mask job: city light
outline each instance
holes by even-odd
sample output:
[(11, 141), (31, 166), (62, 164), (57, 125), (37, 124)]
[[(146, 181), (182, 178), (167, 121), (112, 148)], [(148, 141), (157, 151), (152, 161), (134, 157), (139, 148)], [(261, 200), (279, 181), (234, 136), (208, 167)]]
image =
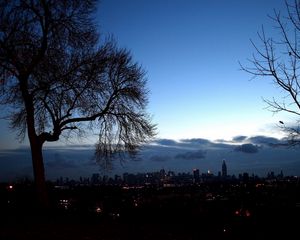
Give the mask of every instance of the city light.
[(242, 208), (240, 209), (235, 211), (235, 215), (241, 217), (250, 217), (251, 215), (250, 211), (248, 209), (244, 209)]
[(96, 213), (102, 213), (102, 209), (100, 207), (96, 207), (96, 211), (95, 209)]
[(67, 199), (62, 199), (59, 201), (59, 205), (63, 207), (63, 208), (67, 210), (69, 208), (70, 204), (69, 200)]

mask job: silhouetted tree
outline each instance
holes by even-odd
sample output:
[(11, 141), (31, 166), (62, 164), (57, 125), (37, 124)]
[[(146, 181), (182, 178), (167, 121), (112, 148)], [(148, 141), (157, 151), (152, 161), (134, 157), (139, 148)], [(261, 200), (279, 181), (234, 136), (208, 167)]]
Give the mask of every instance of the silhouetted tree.
[(155, 127), (151, 122), (145, 110), (147, 102), (147, 95), (145, 73), (141, 67), (133, 61), (131, 55), (127, 50), (117, 48), (112, 38), (99, 45), (99, 36), (92, 18), (95, 8), (96, 2), (92, 0), (79, 1), (59, 0), (21, 0), (17, 1), (2, 0), (0, 4), (0, 58), (1, 102), (9, 113), (7, 116), (13, 129), (17, 130), (20, 139), (27, 134), (31, 149), (34, 176), (40, 202), (47, 206), (47, 196), (42, 149), (44, 143), (58, 140), (65, 133), (69, 134), (73, 132), (79, 134), (85, 130), (97, 129), (99, 133), (99, 140), (96, 146), (96, 158), (105, 161), (116, 154), (121, 154), (125, 152), (134, 153), (140, 145), (144, 143), (155, 135)]
[[(291, 4), (285, 1), (287, 12), (286, 16), (282, 16), (281, 12), (274, 10), (274, 15), (269, 17), (274, 21), (279, 34), (277, 39), (274, 39), (266, 35), (264, 28), (258, 33), (261, 46), (251, 41), (251, 42), (256, 52), (250, 60), (251, 66), (249, 67), (241, 66), (243, 70), (255, 76), (270, 77), (277, 87), (278, 86), (284, 92), (285, 96), (279, 100), (275, 97), (271, 100), (265, 100), (269, 107), (269, 109), (275, 113), (282, 112), (287, 112), (300, 117), (300, 101), (299, 97), (300, 91), (300, 81), (299, 77), (300, 71), (300, 51), (299, 47), (300, 41), (300, 2), (296, 0)], [(281, 126), (289, 135), (290, 144), (300, 144), (300, 128), (298, 122), (293, 126), (286, 126), (283, 121), (279, 121)]]

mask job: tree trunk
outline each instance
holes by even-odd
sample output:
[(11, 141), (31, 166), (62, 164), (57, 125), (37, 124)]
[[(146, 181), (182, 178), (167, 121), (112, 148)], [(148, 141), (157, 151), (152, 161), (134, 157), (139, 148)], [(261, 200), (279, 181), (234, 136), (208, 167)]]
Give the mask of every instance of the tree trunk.
[(34, 104), (33, 97), (28, 91), (28, 81), (29, 75), (25, 74), (19, 77), (20, 83), (20, 88), (24, 102), (26, 111), (26, 117), (28, 136), (30, 144), (31, 150), (33, 168), (34, 178), (39, 207), (44, 208), (49, 208), (49, 203), (46, 184), (44, 166), (42, 148), (44, 142), (37, 136), (35, 128), (34, 108)]
[(49, 202), (47, 188), (46, 184), (44, 166), (42, 150), (42, 144), (36, 136), (31, 137), (29, 133), (29, 138), (30, 142), (32, 159), (34, 177), (37, 194), (39, 206), (43, 208), (48, 208), (49, 206)]
[(43, 158), (42, 147), (43, 145), (37, 136), (31, 136), (31, 134), (28, 134), (30, 143), (32, 160), (33, 170), (34, 180), (36, 192), (37, 196), (38, 206), (39, 207), (43, 209), (48, 209), (49, 207), (48, 191), (47, 190), (45, 175), (44, 164)]

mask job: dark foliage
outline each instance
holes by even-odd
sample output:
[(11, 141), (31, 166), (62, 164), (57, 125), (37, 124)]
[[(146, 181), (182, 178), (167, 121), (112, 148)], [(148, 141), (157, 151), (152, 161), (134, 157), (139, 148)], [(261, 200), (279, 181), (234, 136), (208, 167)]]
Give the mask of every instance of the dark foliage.
[(72, 133), (82, 136), (85, 131), (98, 130), (99, 140), (96, 146), (96, 159), (105, 161), (103, 166), (107, 166), (107, 160), (116, 153), (121, 154), (125, 152), (134, 153), (140, 145), (144, 143), (155, 135), (155, 127), (151, 122), (146, 110), (148, 91), (146, 87), (145, 73), (141, 66), (134, 62), (129, 51), (118, 48), (112, 37), (100, 43), (96, 26), (91, 16), (95, 9), (96, 1), (74, 1), (30, 0), (12, 1), (5, 0), (0, 2), (0, 66), (1, 92), (0, 99), (8, 113), (5, 117), (10, 120), (11, 128), (18, 131), (19, 137), (23, 138), (27, 133), (31, 147), (35, 178), (44, 178), (43, 162), (41, 149), (45, 142), (57, 141), (62, 136), (68, 136)]

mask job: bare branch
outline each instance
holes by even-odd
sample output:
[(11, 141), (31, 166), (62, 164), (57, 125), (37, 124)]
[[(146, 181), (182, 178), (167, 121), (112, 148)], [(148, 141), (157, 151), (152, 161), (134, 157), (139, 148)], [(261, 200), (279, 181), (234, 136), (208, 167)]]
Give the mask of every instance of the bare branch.
[[(258, 47), (258, 45), (251, 40), (251, 43), (254, 48), (255, 53), (250, 61), (250, 67), (246, 67), (240, 64), (242, 70), (254, 76), (266, 77), (270, 77), (277, 86), (286, 93), (288, 97), (284, 97), (281, 101), (274, 98), (271, 100), (264, 100), (267, 104), (269, 109), (274, 113), (285, 112), (292, 114), (296, 116), (300, 116), (300, 102), (298, 98), (300, 89), (300, 85), (298, 75), (300, 55), (298, 48), (298, 32), (300, 32), (300, 6), (298, 1), (294, 1), (294, 4), (289, 4), (286, 0), (287, 18), (282, 17), (280, 12), (275, 11), (271, 18), (276, 24), (276, 28), (283, 38), (276, 41), (266, 36), (264, 27), (258, 35), (262, 47)], [(293, 139), (298, 138), (300, 132), (294, 128), (288, 128)], [(293, 30), (291, 34), (291, 29)]]
[(146, 85), (145, 72), (137, 63), (133, 62), (130, 52), (125, 49), (119, 49), (112, 38), (101, 44), (97, 43), (99, 36), (91, 16), (95, 6), (95, 0), (77, 1), (52, 1), (48, 0), (16, 1), (3, 0), (0, 5), (0, 77), (4, 79), (1, 88), (1, 103), (19, 108), (11, 115), (12, 127), (20, 128), (22, 133), (27, 129), (28, 135), (32, 146), (42, 146), (45, 141), (57, 141), (63, 133), (75, 131), (80, 133), (87, 127), (99, 130), (99, 142), (103, 151), (111, 152), (122, 151), (136, 151), (139, 145), (155, 135), (155, 127), (150, 121), (145, 111), (148, 99)]

